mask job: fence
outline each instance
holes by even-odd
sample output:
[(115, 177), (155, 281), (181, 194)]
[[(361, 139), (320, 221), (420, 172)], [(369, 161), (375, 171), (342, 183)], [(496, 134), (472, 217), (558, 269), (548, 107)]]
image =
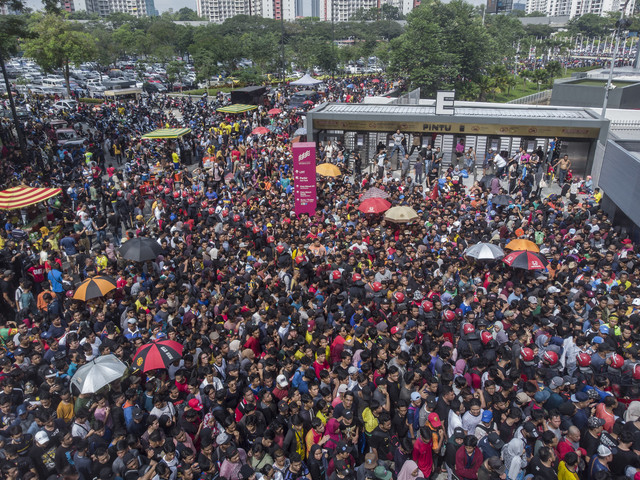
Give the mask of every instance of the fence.
[(549, 101), (551, 97), (552, 91), (551, 89), (547, 89), (534, 94), (523, 97), (507, 102), (509, 104), (532, 104), (532, 105), (545, 103)]

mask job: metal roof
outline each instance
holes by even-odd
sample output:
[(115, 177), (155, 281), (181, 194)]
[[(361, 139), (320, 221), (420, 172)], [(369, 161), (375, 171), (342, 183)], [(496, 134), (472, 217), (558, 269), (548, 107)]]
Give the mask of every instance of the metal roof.
[[(455, 106), (455, 116), (518, 118), (572, 119), (586, 119), (591, 120), (595, 118), (583, 109), (567, 109), (527, 107), (507, 108), (494, 107), (488, 108), (460, 107)], [(359, 114), (388, 115), (425, 115), (430, 116), (435, 115), (435, 107), (419, 105), (396, 105), (362, 104), (329, 103), (311, 113)]]

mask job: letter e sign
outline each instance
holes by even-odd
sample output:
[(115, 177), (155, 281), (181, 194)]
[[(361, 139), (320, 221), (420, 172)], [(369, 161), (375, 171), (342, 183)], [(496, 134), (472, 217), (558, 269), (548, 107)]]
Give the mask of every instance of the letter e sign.
[(455, 94), (455, 90), (451, 91), (437, 91), (436, 97), (435, 112), (436, 115), (455, 115), (454, 102)]

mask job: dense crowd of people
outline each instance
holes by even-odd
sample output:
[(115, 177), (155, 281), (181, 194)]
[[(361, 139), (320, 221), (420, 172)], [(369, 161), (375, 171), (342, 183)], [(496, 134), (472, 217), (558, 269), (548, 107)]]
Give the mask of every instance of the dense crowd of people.
[[(640, 476), (640, 296), (637, 245), (585, 194), (550, 195), (519, 182), (503, 189), (498, 177), (466, 187), (457, 175), (459, 166), (437, 165), (420, 178), (408, 169), (399, 175), (358, 165), (358, 153), (346, 152), (341, 142), (318, 145), (318, 161), (340, 164), (344, 174), (335, 178), (318, 177), (318, 206), (315, 216), (294, 216), (291, 141), (302, 124), (300, 112), (286, 109), (290, 88), (275, 91), (259, 109), (236, 115), (217, 112), (222, 100), (155, 97), (85, 106), (62, 115), (87, 141), (76, 146), (55, 145), (47, 101), (29, 100), (30, 117), (23, 123), (29, 158), (22, 158), (10, 123), (1, 124), (3, 185), (60, 186), (64, 193), (40, 206), (5, 212), (0, 241), (0, 451), (2, 479), (414, 480), (418, 478), (460, 480), (638, 480)], [(483, 241), (503, 247), (514, 238), (529, 239), (550, 262), (546, 269), (534, 271), (510, 268), (501, 261), (476, 261), (463, 255), (467, 247)], [(131, 367), (125, 376), (95, 393), (80, 394), (70, 382), (78, 368), (109, 353)], [(414, 207), (420, 219), (405, 225), (358, 212), (359, 198), (372, 187), (382, 189), (392, 204)], [(330, 101), (356, 101), (391, 87), (385, 80), (364, 77), (328, 81), (322, 93)], [(131, 359), (142, 344), (171, 339), (183, 345), (182, 357), (163, 368), (144, 372)], [(139, 263), (124, 260), (117, 247), (139, 235), (156, 239), (162, 252), (154, 261)], [(84, 302), (72, 298), (77, 284), (96, 275), (111, 275), (118, 287), (103, 297)], [(193, 133), (176, 140), (141, 140), (140, 135), (156, 128), (189, 126)], [(541, 151), (535, 154), (540, 166), (558, 166), (563, 156)], [(504, 207), (493, 202), (494, 195), (512, 193), (514, 202)], [(521, 172), (533, 151), (508, 160)], [(486, 158), (485, 168), (499, 170), (494, 154)], [(254, 135), (253, 129), (268, 126), (269, 134)]]

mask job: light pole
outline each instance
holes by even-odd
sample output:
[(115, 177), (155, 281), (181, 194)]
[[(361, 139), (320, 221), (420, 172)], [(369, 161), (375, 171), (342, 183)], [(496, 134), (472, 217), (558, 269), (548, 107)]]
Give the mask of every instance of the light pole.
[(615, 47), (612, 53), (609, 74), (604, 97), (603, 105), (600, 118), (605, 119), (609, 95), (611, 90), (613, 74), (620, 41), (620, 33), (630, 25), (630, 21), (624, 18), (626, 7), (630, 0), (626, 0), (621, 9), (620, 18), (616, 23), (615, 38)]
[(284, 39), (285, 35), (284, 18), (284, 12), (283, 1), (281, 0), (280, 10), (281, 20), (281, 58), (282, 68), (281, 72), (282, 82), (284, 86), (285, 80), (285, 48)]
[(27, 161), (27, 146), (23, 131), (17, 113), (10, 83), (7, 75), (4, 58), (4, 51), (0, 45), (0, 66), (7, 91), (7, 93), (16, 131), (18, 137), (22, 158), (23, 156), (23, 161)]

